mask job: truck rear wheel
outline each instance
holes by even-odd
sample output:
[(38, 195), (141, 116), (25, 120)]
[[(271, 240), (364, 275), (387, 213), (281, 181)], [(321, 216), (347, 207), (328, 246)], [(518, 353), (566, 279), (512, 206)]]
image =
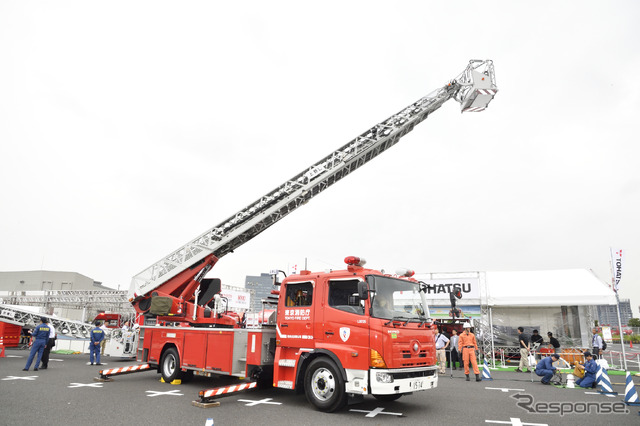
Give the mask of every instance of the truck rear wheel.
[(345, 390), (345, 384), (338, 368), (334, 362), (327, 358), (317, 358), (311, 362), (306, 372), (304, 384), (306, 396), (309, 402), (319, 410), (325, 412), (333, 412), (345, 406), (347, 402), (347, 396)]
[(180, 363), (178, 351), (173, 347), (166, 350), (162, 358), (160, 366), (161, 374), (163, 379), (167, 384), (181, 377)]

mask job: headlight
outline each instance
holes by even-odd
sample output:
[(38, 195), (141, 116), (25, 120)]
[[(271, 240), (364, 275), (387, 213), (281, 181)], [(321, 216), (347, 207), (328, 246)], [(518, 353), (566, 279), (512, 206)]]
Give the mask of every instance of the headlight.
[(377, 382), (384, 383), (393, 383), (394, 380), (391, 374), (387, 373), (377, 372), (376, 374), (376, 378)]

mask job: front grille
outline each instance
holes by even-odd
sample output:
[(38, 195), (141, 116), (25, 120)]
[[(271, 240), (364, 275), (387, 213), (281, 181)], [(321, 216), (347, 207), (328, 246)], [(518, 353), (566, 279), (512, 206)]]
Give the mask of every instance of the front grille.
[(429, 369), (431, 370), (417, 371), (409, 372), (395, 373), (391, 373), (394, 379), (400, 379), (413, 378), (426, 377), (435, 375), (435, 369)]

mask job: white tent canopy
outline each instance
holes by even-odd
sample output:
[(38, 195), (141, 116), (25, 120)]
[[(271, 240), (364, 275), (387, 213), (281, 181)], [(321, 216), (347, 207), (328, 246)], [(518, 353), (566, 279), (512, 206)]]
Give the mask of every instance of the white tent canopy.
[(583, 269), (569, 269), (567, 270), (518, 271), (486, 271), (487, 306), (526, 306), (530, 307), (539, 306), (574, 306), (597, 305), (616, 305), (615, 293), (603, 283), (590, 271)]

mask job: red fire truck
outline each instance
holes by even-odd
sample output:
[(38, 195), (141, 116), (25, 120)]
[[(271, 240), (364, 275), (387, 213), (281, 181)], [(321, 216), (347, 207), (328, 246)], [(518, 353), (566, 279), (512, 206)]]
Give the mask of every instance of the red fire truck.
[[(364, 267), (362, 259), (349, 256), (345, 270), (316, 273), (307, 271), (285, 278), (280, 285), (274, 278), (277, 311), (257, 328), (246, 328), (241, 318), (229, 310), (220, 294), (221, 280), (204, 278), (219, 259), (251, 239), (318, 194), (390, 147), (449, 99), (461, 102), (463, 112), (484, 110), (497, 92), (493, 65), (490, 60), (472, 60), (464, 71), (453, 80), (378, 124), (229, 218), (189, 242), (134, 277), (128, 294), (136, 311), (155, 321), (155, 325), (142, 327), (138, 360), (159, 371), (167, 383), (196, 374), (208, 376), (218, 374), (249, 378), (254, 385), (303, 390), (312, 405), (323, 411), (334, 411), (367, 395), (386, 400), (394, 400), (405, 394), (437, 387), (434, 330), (425, 297), (426, 288), (405, 271), (391, 275)], [(223, 392), (202, 391), (202, 400)]]
[(211, 317), (223, 321), (229, 327), (190, 327), (162, 325), (144, 328), (142, 361), (158, 366), (165, 381), (169, 382), (192, 374), (213, 373), (252, 378), (262, 385), (290, 389), (303, 389), (309, 401), (323, 411), (333, 411), (345, 405), (348, 399), (357, 400), (368, 394), (383, 400), (395, 400), (403, 395), (436, 387), (437, 381), (433, 323), (427, 316), (419, 282), (410, 278), (411, 272), (392, 276), (375, 270), (363, 268), (363, 259), (351, 256), (346, 258), (347, 266), (345, 270), (317, 273), (307, 271), (285, 278), (280, 287), (275, 323), (257, 328), (240, 328), (239, 323), (221, 313)]

